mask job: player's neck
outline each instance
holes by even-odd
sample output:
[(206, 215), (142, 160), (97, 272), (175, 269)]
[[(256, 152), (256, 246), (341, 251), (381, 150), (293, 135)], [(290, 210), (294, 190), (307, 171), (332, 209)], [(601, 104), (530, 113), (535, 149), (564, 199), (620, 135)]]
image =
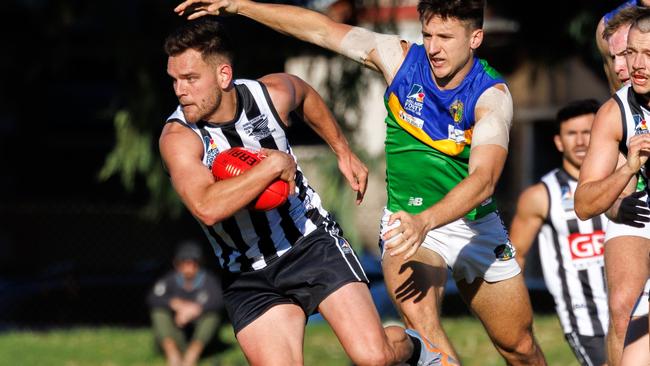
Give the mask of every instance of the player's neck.
[(234, 86), (221, 94), (222, 98), (219, 105), (215, 111), (211, 114), (205, 118), (205, 121), (216, 124), (233, 122), (232, 121), (236, 118), (236, 114), (238, 110), (238, 106), (237, 105), (238, 101), (237, 92)]
[(579, 175), (580, 171), (580, 168), (572, 164), (567, 160), (563, 159), (562, 167), (569, 175), (570, 176), (576, 180), (578, 180)]

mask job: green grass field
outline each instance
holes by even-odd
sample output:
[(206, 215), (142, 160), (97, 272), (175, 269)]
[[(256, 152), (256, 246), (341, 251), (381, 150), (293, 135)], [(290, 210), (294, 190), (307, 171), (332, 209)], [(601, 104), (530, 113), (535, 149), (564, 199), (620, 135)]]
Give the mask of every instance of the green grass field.
[[(39, 366), (82, 366), (155, 365), (164, 366), (165, 362), (163, 357), (154, 351), (152, 336), (148, 329), (144, 328), (80, 328), (39, 332), (29, 331), (16, 331), (0, 333), (0, 365)], [(478, 321), (470, 317), (444, 318), (444, 326), (462, 358), (466, 366), (479, 365), (484, 366), (505, 364), (497, 354)], [(308, 326), (305, 341), (305, 365), (350, 365), (337, 340), (326, 324), (319, 323)], [(550, 365), (565, 366), (578, 365), (565, 341), (557, 319), (551, 315), (535, 317), (535, 332)], [(230, 366), (247, 364), (236, 344), (230, 327), (222, 330), (221, 338), (232, 346), (222, 353), (204, 358), (200, 363), (201, 366), (216, 365)]]

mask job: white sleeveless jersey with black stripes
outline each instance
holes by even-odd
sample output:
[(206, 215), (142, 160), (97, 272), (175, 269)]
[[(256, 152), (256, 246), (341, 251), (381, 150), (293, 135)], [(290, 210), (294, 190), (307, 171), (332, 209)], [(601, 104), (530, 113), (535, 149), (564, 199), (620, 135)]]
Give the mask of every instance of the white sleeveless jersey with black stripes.
[[(284, 254), (303, 237), (322, 225), (326, 225), (329, 230), (339, 231), (338, 225), (331, 219), (329, 213), (322, 207), (319, 195), (310, 187), (306, 178), (298, 166), (296, 174), (296, 194), (290, 196), (287, 202), (278, 208), (265, 212), (242, 209), (229, 218), (212, 226), (208, 226), (199, 222), (213, 247), (221, 267), (233, 272), (249, 271), (263, 268), (275, 259)], [(180, 105), (166, 121), (180, 123), (195, 131), (204, 144), (203, 163), (209, 170), (216, 155), (220, 152), (233, 147), (245, 147), (257, 150), (261, 148), (275, 149), (291, 154), (295, 159), (286, 135), (285, 127), (275, 109), (265, 86), (257, 81), (239, 79), (234, 82), (237, 95), (237, 111), (234, 119), (228, 123), (212, 124), (201, 121), (194, 123), (186, 122)]]
[[(630, 84), (624, 86), (615, 93), (613, 97), (620, 109), (622, 120), (622, 131), (623, 135), (619, 145), (619, 151), (625, 156), (627, 156), (629, 141), (633, 135), (650, 133), (650, 126), (647, 125), (646, 121), (649, 120), (650, 112), (644, 104), (640, 102), (637, 95)], [(647, 183), (650, 162), (641, 167), (640, 174)]]
[(604, 268), (604, 241), (607, 218), (602, 214), (584, 222), (577, 217), (574, 210), (574, 193), (578, 183), (564, 169), (555, 169), (542, 177), (541, 181), (546, 186), (549, 197), (549, 209), (547, 218), (538, 236), (539, 252), (546, 286), (554, 298), (558, 316), (565, 334), (573, 332), (586, 336), (602, 336), (606, 334), (608, 323), (608, 312), (607, 295)]

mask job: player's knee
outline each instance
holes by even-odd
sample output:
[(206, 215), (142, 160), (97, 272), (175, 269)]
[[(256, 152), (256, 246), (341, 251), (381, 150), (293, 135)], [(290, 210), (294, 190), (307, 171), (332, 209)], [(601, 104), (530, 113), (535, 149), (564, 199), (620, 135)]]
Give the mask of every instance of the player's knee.
[(625, 296), (625, 294), (621, 294), (621, 296), (617, 296), (611, 295), (609, 299), (609, 305), (610, 317), (614, 327), (618, 334), (620, 330), (625, 331), (636, 300), (634, 297)]
[(538, 353), (537, 346), (531, 331), (528, 331), (518, 337), (512, 337), (504, 341), (497, 342), (497, 346), (504, 357), (512, 364), (518, 364), (524, 361), (526, 363), (531, 361), (536, 358)]
[(394, 363), (394, 357), (391, 351), (386, 347), (374, 347), (365, 347), (364, 349), (358, 348), (353, 354), (349, 355), (353, 363), (358, 366), (380, 366), (389, 365)]

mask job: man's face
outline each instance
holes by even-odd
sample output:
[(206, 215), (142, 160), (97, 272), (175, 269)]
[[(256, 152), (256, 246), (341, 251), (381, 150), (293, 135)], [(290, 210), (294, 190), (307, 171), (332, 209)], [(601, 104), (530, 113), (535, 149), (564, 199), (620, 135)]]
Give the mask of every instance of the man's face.
[(455, 18), (450, 18), (444, 19), (437, 15), (432, 17), (422, 25), (423, 43), (429, 58), (430, 65), (435, 78), (446, 83), (452, 80), (455, 75), (464, 67), (471, 67), (472, 49), (477, 48), (482, 38), (482, 30), (469, 31), (465, 23)]
[(191, 259), (183, 259), (185, 260), (180, 260), (176, 262), (176, 268), (178, 272), (182, 274), (183, 278), (188, 281), (193, 280), (197, 274), (199, 270), (199, 265), (198, 261)]
[(555, 136), (555, 141), (557, 149), (563, 154), (563, 159), (567, 161), (576, 168), (580, 168), (586, 155), (590, 139), (590, 132), (596, 114), (586, 114), (569, 119), (560, 125), (560, 134)]
[(625, 54), (627, 47), (627, 37), (630, 26), (629, 24), (620, 27), (616, 32), (614, 32), (608, 40), (609, 53), (612, 60), (612, 64), (611, 66), (620, 84), (616, 87), (619, 88), (628, 82), (630, 78), (626, 61)]
[(626, 53), (626, 60), (631, 79), (632, 85), (635, 91), (639, 94), (645, 95), (650, 93), (650, 85), (649, 81), (650, 71), (650, 33), (643, 33), (637, 28), (631, 28), (628, 35), (628, 45)]
[(168, 58), (167, 72), (173, 80), (173, 87), (176, 95), (182, 108), (183, 113), (187, 121), (193, 123), (203, 119), (208, 119), (210, 115), (215, 114), (221, 103), (221, 89), (217, 79), (217, 74), (216, 67), (202, 58), (201, 53), (193, 49), (188, 49), (182, 53)]

